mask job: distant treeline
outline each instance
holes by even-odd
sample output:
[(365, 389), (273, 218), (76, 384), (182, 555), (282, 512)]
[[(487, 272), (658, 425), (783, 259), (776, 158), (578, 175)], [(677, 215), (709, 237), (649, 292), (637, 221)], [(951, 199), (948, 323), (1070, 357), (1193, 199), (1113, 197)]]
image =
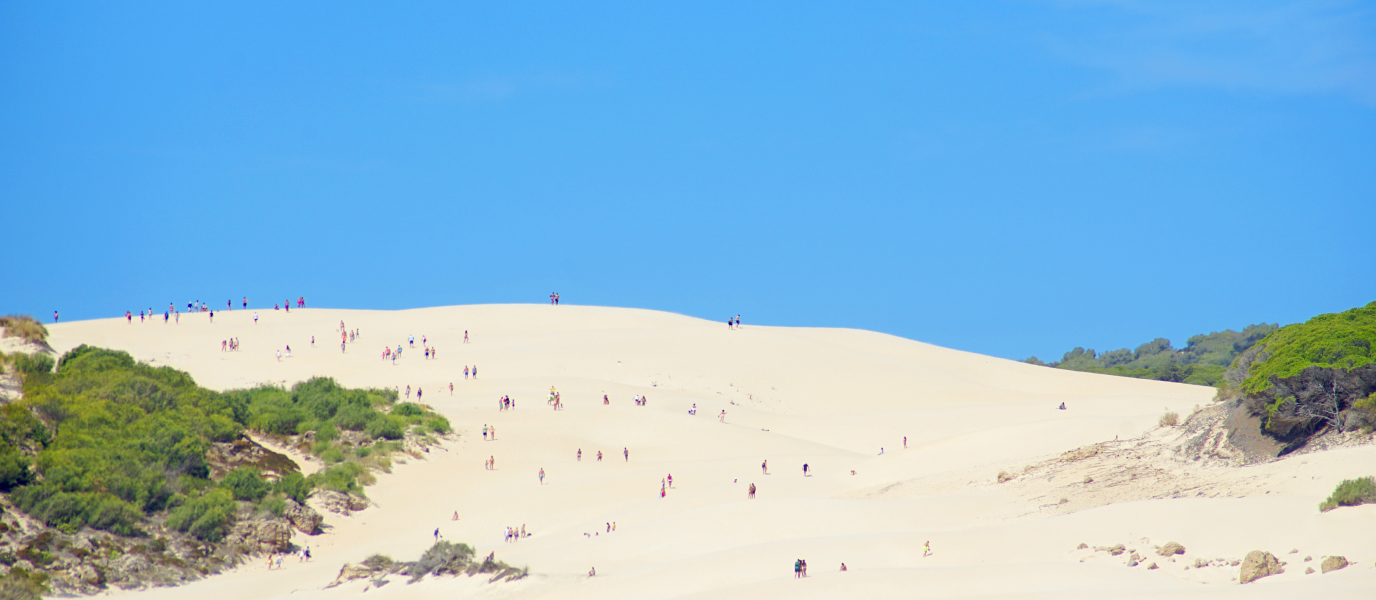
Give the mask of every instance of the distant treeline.
[(1241, 332), (1229, 330), (1190, 337), (1184, 349), (1174, 348), (1168, 339), (1159, 338), (1140, 345), (1135, 350), (1119, 349), (1099, 354), (1095, 350), (1078, 347), (1064, 354), (1059, 362), (1046, 363), (1034, 356), (1023, 361), (1031, 364), (1073, 370), (1129, 377), (1212, 386), (1219, 382), (1232, 361), (1263, 338), (1279, 329), (1279, 325), (1262, 323), (1248, 326)]

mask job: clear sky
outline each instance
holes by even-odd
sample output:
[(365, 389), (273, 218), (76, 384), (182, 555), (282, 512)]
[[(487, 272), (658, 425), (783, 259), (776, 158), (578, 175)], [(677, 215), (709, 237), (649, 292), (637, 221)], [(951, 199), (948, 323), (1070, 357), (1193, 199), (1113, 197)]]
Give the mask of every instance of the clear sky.
[(556, 290), (566, 303), (642, 307), (751, 324), (863, 328), (1001, 357), (1055, 359), (1075, 345), (1105, 350), (1263, 322), (1294, 322), (1376, 301), (1376, 6), (1366, 2), (1065, 1), (842, 3), (663, 3), (33, 2), (0, 3), (0, 196), (5, 256), (0, 312), (84, 320), (203, 299), (216, 308), (247, 295), (254, 307), (304, 295), (313, 306), (389, 309), (458, 304), (543, 302)]

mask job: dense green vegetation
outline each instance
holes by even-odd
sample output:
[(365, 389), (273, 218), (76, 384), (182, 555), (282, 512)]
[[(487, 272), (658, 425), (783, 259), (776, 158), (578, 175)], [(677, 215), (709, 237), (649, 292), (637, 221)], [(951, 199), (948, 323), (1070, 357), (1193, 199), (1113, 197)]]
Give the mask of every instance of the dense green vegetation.
[(1376, 503), (1376, 478), (1368, 477), (1342, 481), (1329, 498), (1320, 504), (1320, 511), (1327, 511), (1343, 506), (1353, 506), (1370, 503)]
[[(409, 429), (424, 434), (448, 432), (449, 422), (415, 404), (397, 412), (395, 391), (345, 389), (330, 379), (316, 378), (287, 389), (268, 386), (222, 393), (198, 387), (189, 375), (174, 369), (138, 364), (126, 353), (82, 346), (63, 355), (54, 373), (50, 357), (15, 359), (23, 378), (24, 400), (0, 408), (0, 491), (8, 492), (18, 508), (68, 533), (86, 525), (124, 535), (138, 535), (146, 517), (166, 515), (166, 526), (212, 542), (221, 539), (245, 505), (280, 514), (288, 498), (302, 502), (314, 487), (362, 494), (362, 486), (372, 481), (371, 469), (388, 469), (388, 455), (402, 449), (399, 441)], [(214, 481), (206, 450), (212, 445), (236, 440), (246, 429), (268, 435), (313, 437), (312, 451), (331, 465), (307, 479), (296, 473), (263, 473), (252, 467), (237, 468)]]
[(1206, 385), (1213, 385), (1222, 379), (1227, 368), (1237, 356), (1279, 328), (1271, 323), (1247, 326), (1242, 332), (1228, 330), (1190, 337), (1185, 349), (1175, 349), (1166, 338), (1159, 338), (1140, 345), (1135, 350), (1119, 349), (1100, 354), (1092, 349), (1076, 348), (1064, 354), (1060, 362), (1045, 363), (1033, 356), (1024, 362), (1065, 369), (1129, 377)]
[(1376, 361), (1376, 301), (1365, 306), (1340, 313), (1320, 315), (1304, 323), (1289, 325), (1271, 334), (1257, 344), (1264, 354), (1248, 365), (1246, 376), (1241, 385), (1243, 391), (1254, 394), (1271, 388), (1274, 380), (1295, 376), (1310, 366), (1344, 370), (1351, 370)]

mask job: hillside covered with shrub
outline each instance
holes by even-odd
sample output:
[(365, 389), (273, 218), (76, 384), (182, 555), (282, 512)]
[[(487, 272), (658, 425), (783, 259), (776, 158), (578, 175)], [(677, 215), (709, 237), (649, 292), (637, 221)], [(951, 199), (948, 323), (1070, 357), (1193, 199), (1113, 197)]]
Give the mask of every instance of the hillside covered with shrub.
[[(31, 368), (24, 373), (23, 399), (0, 410), (0, 491), (9, 493), (17, 507), (68, 533), (86, 525), (124, 535), (138, 534), (142, 520), (165, 513), (168, 526), (212, 542), (221, 538), (237, 501), (270, 502), (291, 498), (303, 503), (312, 488), (322, 487), (361, 495), (370, 467), (386, 468), (385, 456), (400, 449), (399, 441), (411, 428), (424, 433), (447, 433), (448, 421), (414, 404), (397, 403), (394, 390), (346, 390), (331, 379), (315, 378), (287, 389), (266, 386), (222, 393), (199, 387), (185, 372), (137, 363), (129, 354), (82, 345), (62, 357), (53, 373)], [(233, 442), (247, 431), (275, 435), (305, 435), (314, 441), (310, 449), (330, 466), (306, 479), (294, 472), (267, 474), (248, 466), (215, 477), (206, 453), (213, 444)]]
[(1228, 367), (1236, 358), (1263, 338), (1279, 329), (1276, 324), (1263, 324), (1249, 325), (1240, 332), (1229, 330), (1192, 336), (1184, 349), (1175, 349), (1167, 338), (1158, 338), (1140, 345), (1133, 350), (1125, 348), (1099, 353), (1092, 349), (1076, 348), (1064, 354), (1059, 362), (1046, 363), (1033, 356), (1023, 362), (1057, 368), (1120, 376), (1203, 385), (1214, 385), (1221, 380)]
[(1342, 312), (1317, 316), (1305, 322), (1286, 326), (1265, 337), (1237, 358), (1219, 385), (1221, 399), (1240, 400), (1239, 408), (1261, 418), (1263, 431), (1286, 444), (1286, 452), (1302, 446), (1312, 437), (1324, 433), (1376, 428), (1376, 301), (1365, 306)]
[[(236, 555), (265, 547), (244, 537), (254, 535), (254, 519), (279, 519), (301, 513), (308, 497), (322, 489), (361, 497), (374, 472), (390, 470), (391, 458), (409, 441), (426, 445), (449, 431), (448, 421), (419, 404), (398, 402), (395, 390), (345, 388), (328, 378), (314, 378), (287, 389), (269, 386), (223, 392), (201, 388), (186, 372), (136, 362), (129, 354), (82, 345), (56, 360), (44, 354), (11, 354), (3, 360), (22, 380), (22, 399), (0, 406), (0, 491), (11, 504), (50, 532), (34, 539), (31, 528), (0, 519), (0, 533), (30, 531), (9, 544), (24, 549), (24, 556), (0, 553), (0, 563), (11, 566), (22, 560), (41, 570), (38, 576), (15, 566), (0, 585), (5, 590), (21, 577), (29, 588), (43, 581), (42, 568), (91, 568), (103, 574), (92, 581), (104, 581), (125, 547), (107, 538), (111, 551), (60, 557), (56, 550), (94, 542), (85, 532), (99, 531), (130, 540), (157, 538), (156, 546), (172, 553), (169, 537), (180, 535), (206, 549), (185, 549), (183, 558), (157, 553), (156, 559), (185, 571), (205, 571), (205, 564), (190, 565), (186, 557), (233, 565)], [(316, 455), (326, 466), (305, 478), (295, 463), (256, 444), (247, 434), (268, 436)], [(274, 533), (273, 548), (288, 542)], [(152, 545), (130, 542), (147, 554)]]

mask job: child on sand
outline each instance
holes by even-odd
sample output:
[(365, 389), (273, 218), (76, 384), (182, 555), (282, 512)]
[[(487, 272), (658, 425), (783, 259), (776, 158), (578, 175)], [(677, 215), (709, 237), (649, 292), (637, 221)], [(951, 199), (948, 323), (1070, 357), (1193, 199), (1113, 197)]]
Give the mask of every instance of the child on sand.
[(540, 468), (538, 476), (541, 485), (543, 485), (543, 480), (545, 477), (545, 472), (543, 468)]

